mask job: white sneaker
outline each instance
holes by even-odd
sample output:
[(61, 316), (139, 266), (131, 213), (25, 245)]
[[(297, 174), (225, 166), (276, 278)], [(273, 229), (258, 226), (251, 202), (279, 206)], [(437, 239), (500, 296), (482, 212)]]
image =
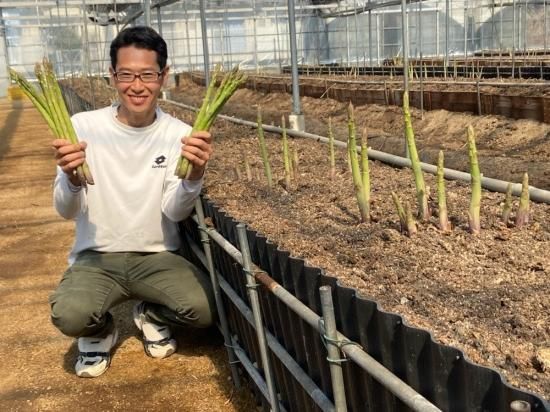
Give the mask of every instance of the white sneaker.
[(176, 340), (171, 337), (172, 335), (169, 326), (154, 323), (148, 320), (145, 314), (145, 302), (140, 302), (133, 308), (133, 318), (136, 325), (143, 335), (143, 343), (146, 354), (151, 357), (156, 358), (166, 358), (175, 352), (177, 348)]
[(100, 376), (108, 369), (111, 359), (110, 351), (115, 346), (118, 339), (118, 331), (115, 327), (111, 333), (104, 338), (84, 337), (79, 338), (78, 341), (79, 356), (75, 365), (75, 371), (77, 376), (91, 378)]

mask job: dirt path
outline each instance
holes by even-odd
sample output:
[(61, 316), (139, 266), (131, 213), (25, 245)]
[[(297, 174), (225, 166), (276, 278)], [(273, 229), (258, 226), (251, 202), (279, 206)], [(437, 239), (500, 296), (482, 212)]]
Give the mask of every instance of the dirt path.
[(121, 332), (121, 338), (109, 371), (101, 377), (93, 380), (77, 378), (72, 371), (77, 349), (73, 340), (64, 336), (50, 324), (47, 297), (56, 285), (66, 265), (66, 256), (72, 241), (73, 224), (58, 217), (52, 207), (51, 183), (55, 170), (49, 146), (51, 137), (38, 113), (27, 103), (15, 103), (0, 99), (0, 318), (3, 334), (0, 344), (0, 411), (78, 411), (82, 410), (137, 411), (169, 410), (186, 411), (251, 411), (255, 409), (253, 399), (246, 393), (234, 393), (229, 377), (225, 353), (221, 339), (214, 330), (204, 331), (184, 330), (178, 335), (179, 347), (177, 354), (160, 362), (145, 356), (135, 328), (130, 322), (132, 302), (121, 305), (113, 311)]

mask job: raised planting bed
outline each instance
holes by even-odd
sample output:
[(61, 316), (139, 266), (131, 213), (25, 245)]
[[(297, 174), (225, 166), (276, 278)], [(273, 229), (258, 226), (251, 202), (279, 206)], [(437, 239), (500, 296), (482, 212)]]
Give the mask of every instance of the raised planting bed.
[[(254, 130), (220, 121), (213, 130), (216, 140), (215, 154), (209, 166), (205, 189), (209, 197), (236, 218), (245, 222), (283, 248), (336, 276), (342, 284), (355, 288), (364, 296), (379, 302), (383, 309), (403, 315), (408, 323), (431, 331), (437, 341), (460, 348), (473, 361), (496, 369), (518, 388), (536, 393), (547, 399), (550, 394), (550, 376), (543, 357), (550, 345), (550, 285), (548, 281), (550, 268), (550, 206), (542, 204), (531, 204), (532, 224), (525, 230), (508, 229), (499, 221), (500, 207), (505, 195), (483, 192), (481, 230), (479, 237), (467, 232), (468, 186), (458, 182), (448, 182), (448, 207), (455, 229), (449, 234), (441, 234), (435, 226), (436, 219), (420, 225), (418, 234), (410, 239), (399, 232), (398, 219), (389, 193), (393, 190), (414, 204), (413, 178), (409, 169), (400, 170), (371, 161), (371, 183), (372, 187), (371, 222), (360, 224), (351, 181), (343, 151), (338, 151), (337, 174), (333, 181), (328, 178), (327, 146), (304, 140), (293, 140), (290, 144), (297, 149), (300, 159), (298, 178), (287, 191), (280, 182), (268, 191), (260, 167), (261, 163)], [(243, 104), (227, 107), (253, 119), (255, 112), (254, 103), (261, 102), (271, 110), (267, 123), (290, 110), (289, 101), (278, 102), (275, 96), (262, 96), (243, 90), (234, 100)], [(336, 124), (343, 128), (342, 112), (338, 102), (313, 100), (308, 106), (309, 118), (322, 117), (331, 111), (339, 115)], [(280, 138), (267, 133), (267, 140), (277, 181), (282, 179)], [(255, 178), (251, 182), (236, 178), (235, 168), (240, 167), (243, 150), (251, 162)], [(465, 143), (464, 132), (456, 132), (453, 142), (445, 141), (440, 145), (461, 150)], [(185, 96), (190, 100), (200, 100), (202, 89), (187, 87)], [(191, 122), (192, 114), (167, 105), (166, 110)], [(480, 137), (480, 146), (491, 146), (491, 138), (499, 137), (488, 133)], [(483, 173), (498, 173), (506, 170), (489, 170), (482, 160), (481, 167)], [(507, 121), (492, 131), (519, 126)], [(427, 184), (435, 190), (433, 176), (426, 176)], [(369, 109), (364, 109), (364, 124), (369, 124)], [(522, 154), (522, 161), (531, 162), (527, 149)], [(397, 114), (394, 120), (387, 117), (385, 122), (398, 124)], [(450, 125), (439, 123), (441, 130)]]

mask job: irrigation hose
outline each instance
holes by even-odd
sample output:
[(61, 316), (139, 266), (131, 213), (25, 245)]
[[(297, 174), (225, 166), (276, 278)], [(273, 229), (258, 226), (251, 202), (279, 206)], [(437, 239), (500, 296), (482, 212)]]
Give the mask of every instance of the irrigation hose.
[[(495, 192), (506, 193), (509, 184), (512, 184), (512, 192), (514, 196), (520, 196), (522, 188), (522, 183), (514, 183), (492, 178), (482, 177), (481, 184), (484, 189)], [(404, 167), (411, 167), (411, 163), (409, 159), (399, 156), (372, 149), (368, 149), (368, 157), (372, 160), (377, 160), (393, 166)], [(550, 191), (529, 186), (529, 190), (530, 200), (537, 202), (550, 204)], [(451, 180), (457, 180), (470, 182), (471, 178), (469, 173), (452, 169), (444, 168), (444, 178)], [(319, 135), (287, 129), (287, 134), (291, 136), (311, 139), (325, 143), (329, 142), (329, 138)], [(220, 114), (218, 117), (231, 122), (255, 128), (256, 128), (258, 123)], [(427, 163), (421, 162), (422, 171), (437, 175), (437, 166)], [(197, 111), (195, 107), (167, 99), (163, 101), (188, 110)], [(282, 134), (283, 129), (275, 126), (263, 124), (263, 129), (266, 131)], [(345, 148), (347, 143), (340, 141), (334, 141), (334, 144)]]

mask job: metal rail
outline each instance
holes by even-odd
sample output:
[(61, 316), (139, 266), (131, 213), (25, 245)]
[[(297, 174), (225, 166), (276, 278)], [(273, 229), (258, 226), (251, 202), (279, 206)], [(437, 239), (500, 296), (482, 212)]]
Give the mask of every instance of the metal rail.
[[(342, 351), (359, 366), (413, 410), (419, 412), (436, 412), (441, 410), (434, 405), (364, 351), (360, 345), (356, 344), (341, 345)], [(273, 294), (302, 319), (318, 332), (323, 332), (318, 324), (322, 318), (293, 295), (261, 269), (254, 265), (253, 270), (254, 276), (257, 281), (266, 287), (266, 290)], [(241, 265), (244, 264), (241, 252), (213, 228), (208, 228), (204, 231), (236, 261)], [(351, 342), (343, 334), (336, 332), (337, 340)], [(192, 218), (197, 222), (197, 218)]]

